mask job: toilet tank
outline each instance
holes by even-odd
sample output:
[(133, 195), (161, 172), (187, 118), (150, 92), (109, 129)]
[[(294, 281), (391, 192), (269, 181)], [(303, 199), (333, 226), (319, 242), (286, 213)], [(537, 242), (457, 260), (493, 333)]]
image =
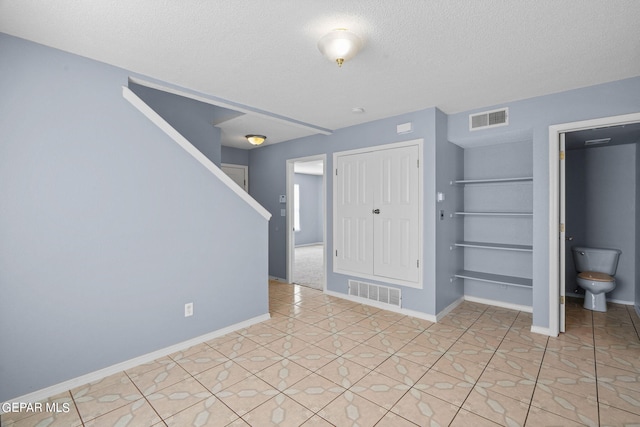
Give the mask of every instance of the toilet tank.
[(618, 261), (621, 251), (617, 249), (580, 247), (578, 246), (572, 247), (573, 259), (577, 272), (591, 271), (604, 273), (612, 276), (615, 275), (617, 269)]

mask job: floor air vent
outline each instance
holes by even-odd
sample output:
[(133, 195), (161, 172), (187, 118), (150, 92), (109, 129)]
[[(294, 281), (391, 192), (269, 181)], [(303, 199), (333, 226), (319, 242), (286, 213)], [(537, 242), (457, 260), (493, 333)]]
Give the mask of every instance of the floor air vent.
[(469, 115), (469, 124), (470, 130), (476, 130), (508, 125), (508, 108), (503, 108), (503, 109), (488, 111), (480, 113)]
[(401, 307), (401, 293), (400, 289), (367, 283), (353, 280), (348, 280), (349, 291), (349, 295), (376, 301), (381, 303), (388, 304), (398, 307)]

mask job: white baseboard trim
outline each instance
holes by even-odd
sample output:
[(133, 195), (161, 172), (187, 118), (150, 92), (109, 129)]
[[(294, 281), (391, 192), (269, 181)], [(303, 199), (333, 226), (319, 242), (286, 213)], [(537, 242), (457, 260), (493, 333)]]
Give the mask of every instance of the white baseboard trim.
[(631, 306), (635, 305), (635, 302), (633, 301), (628, 301), (613, 299), (607, 299), (608, 302), (617, 303), (617, 304), (626, 305), (631, 305)]
[[(10, 400), (7, 402), (20, 402), (33, 403), (44, 400), (50, 397), (80, 386), (99, 380), (106, 377), (169, 355), (181, 351), (198, 344), (253, 325), (270, 319), (270, 314), (267, 313), (262, 315), (240, 322), (218, 330), (199, 336), (141, 356), (136, 357), (84, 375), (62, 382)], [(0, 406), (0, 414), (4, 413)]]
[[(609, 302), (624, 305), (635, 305), (635, 301), (628, 301), (615, 299), (607, 298), (607, 302)], [(580, 299), (584, 299), (585, 295), (584, 294), (580, 294), (570, 293), (571, 294), (566, 294), (566, 296)]]
[(433, 322), (436, 322), (436, 316), (421, 312), (409, 309), (396, 307), (364, 298), (357, 297), (329, 290), (325, 290), (324, 293), (331, 296), (374, 307), (401, 314), (406, 315)]
[(436, 315), (437, 322), (441, 320), (455, 308), (459, 305), (465, 300), (464, 296), (463, 296), (458, 299), (452, 303)]
[(554, 337), (558, 335), (555, 334), (552, 334), (549, 328), (547, 328), (535, 326), (532, 325), (531, 328), (531, 332), (544, 335), (550, 336)]
[(499, 301), (481, 298), (470, 296), (465, 295), (463, 300), (467, 301), (504, 308), (531, 313), (532, 313), (532, 308), (533, 307), (529, 306), (507, 303)]

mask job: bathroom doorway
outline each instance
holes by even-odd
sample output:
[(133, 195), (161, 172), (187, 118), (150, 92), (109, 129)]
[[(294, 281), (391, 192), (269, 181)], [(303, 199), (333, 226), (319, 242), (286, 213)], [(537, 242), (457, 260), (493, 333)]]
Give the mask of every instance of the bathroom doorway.
[(293, 283), (321, 290), (325, 290), (326, 278), (326, 212), (325, 155), (321, 155), (287, 160), (287, 279), (289, 283)]
[[(575, 272), (571, 255), (571, 246), (578, 245), (597, 247), (623, 245), (627, 250), (627, 265), (622, 269), (627, 285), (620, 288), (613, 298), (615, 302), (638, 305), (640, 297), (636, 280), (638, 270), (635, 265), (636, 249), (640, 243), (635, 230), (640, 230), (640, 223), (634, 214), (638, 205), (637, 196), (640, 191), (638, 181), (640, 126), (640, 114), (626, 115), (551, 126), (549, 138), (550, 177), (549, 184), (550, 229), (549, 240), (549, 334), (554, 335), (565, 331), (565, 296), (575, 294)], [(631, 229), (620, 224), (622, 216), (632, 225)], [(624, 159), (627, 170), (616, 164)], [(625, 197), (625, 192), (634, 192), (633, 197)], [(632, 206), (624, 205), (632, 199)], [(566, 147), (561, 148), (562, 141)]]

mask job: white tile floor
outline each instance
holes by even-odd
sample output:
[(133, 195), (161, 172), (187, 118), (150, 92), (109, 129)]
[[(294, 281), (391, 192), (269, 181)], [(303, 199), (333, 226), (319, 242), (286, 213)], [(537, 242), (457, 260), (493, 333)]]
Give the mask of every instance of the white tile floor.
[(274, 282), (270, 283), (270, 320), (51, 398), (54, 402), (70, 404), (72, 411), (56, 416), (46, 413), (28, 416), (3, 415), (1, 426), (269, 426), (421, 426), (425, 425), (480, 426), (505, 426), (640, 425), (640, 320), (631, 307), (610, 304), (608, 313), (594, 313), (581, 308), (579, 299), (567, 304), (568, 332), (555, 339), (531, 333), (531, 314), (465, 302), (437, 324), (328, 296), (309, 288)]

